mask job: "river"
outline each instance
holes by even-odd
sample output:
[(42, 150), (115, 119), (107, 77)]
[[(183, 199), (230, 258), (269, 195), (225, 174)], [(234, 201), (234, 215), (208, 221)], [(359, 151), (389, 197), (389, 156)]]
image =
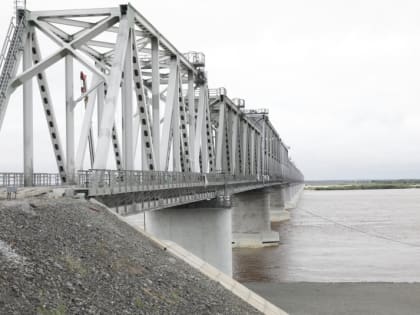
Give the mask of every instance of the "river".
[(415, 189), (390, 190), (313, 191), (305, 190), (296, 209), (290, 210), (290, 221), (271, 226), (280, 233), (281, 246), (258, 249), (233, 249), (233, 262), (234, 278), (241, 282), (279, 283), (286, 282), (420, 282), (420, 189)]

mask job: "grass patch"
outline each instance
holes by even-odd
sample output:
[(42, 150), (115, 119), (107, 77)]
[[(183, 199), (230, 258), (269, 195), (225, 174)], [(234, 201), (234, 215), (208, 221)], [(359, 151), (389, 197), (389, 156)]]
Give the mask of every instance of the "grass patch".
[(65, 315), (66, 313), (66, 307), (64, 304), (60, 304), (56, 308), (50, 309), (45, 308), (47, 307), (42, 306), (38, 307), (37, 310), (37, 314), (40, 315)]
[(138, 297), (136, 297), (134, 301), (135, 306), (138, 308), (143, 308), (143, 304), (140, 298)]
[(85, 268), (80, 260), (80, 259), (72, 257), (71, 255), (67, 255), (63, 256), (63, 261), (64, 261), (66, 266), (71, 272), (81, 274), (79, 275), (84, 276), (87, 272), (86, 268)]

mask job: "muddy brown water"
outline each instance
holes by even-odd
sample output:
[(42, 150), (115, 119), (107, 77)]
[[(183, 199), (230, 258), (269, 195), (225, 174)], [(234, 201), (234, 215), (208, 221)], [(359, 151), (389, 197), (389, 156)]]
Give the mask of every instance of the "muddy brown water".
[(234, 278), (242, 282), (420, 282), (420, 189), (407, 189), (403, 190), (365, 190), (343, 191), (305, 191), (296, 209), (290, 211), (291, 221), (271, 226), (280, 232), (281, 246), (259, 249), (233, 249), (233, 262)]

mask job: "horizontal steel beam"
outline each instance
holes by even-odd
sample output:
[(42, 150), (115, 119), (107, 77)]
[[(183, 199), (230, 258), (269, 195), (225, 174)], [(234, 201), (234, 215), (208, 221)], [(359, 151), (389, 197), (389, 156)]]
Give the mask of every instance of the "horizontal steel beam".
[(59, 17), (64, 18), (87, 17), (92, 17), (112, 15), (117, 15), (121, 12), (119, 7), (113, 7), (111, 8), (106, 8), (84, 9), (79, 9), (61, 10), (33, 11), (29, 12), (29, 19), (47, 18), (53, 17), (57, 18)]

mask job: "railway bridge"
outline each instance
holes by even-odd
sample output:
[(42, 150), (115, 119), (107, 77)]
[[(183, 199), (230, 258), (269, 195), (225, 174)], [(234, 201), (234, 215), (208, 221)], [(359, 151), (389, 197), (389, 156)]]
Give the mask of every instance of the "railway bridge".
[[(248, 238), (262, 244), (278, 241), (278, 235), (270, 230), (269, 212), (274, 202), (284, 203), (285, 196), (293, 197), (299, 190), (304, 176), (289, 158), (288, 148), (270, 121), (268, 109), (248, 109), (243, 98), (229, 98), (226, 88), (209, 89), (205, 64), (205, 54), (198, 52), (182, 53), (130, 4), (109, 8), (39, 11), (28, 10), (24, 1), (16, 1), (16, 16), (12, 17), (0, 57), (0, 136), (5, 123), (21, 126), (23, 135), (23, 163), (21, 171), (1, 169), (0, 186), (8, 187), (49, 185), (63, 187), (68, 194), (81, 193), (102, 202), (122, 215), (145, 213), (147, 230), (158, 237), (173, 240), (227, 273), (231, 273), (231, 244)], [(56, 173), (36, 173), (34, 166), (34, 153), (45, 149), (45, 155), (53, 155)], [(48, 132), (51, 147), (46, 150), (46, 143), (38, 143), (37, 128), (41, 123)], [(22, 106), (22, 121), (8, 121), (8, 107)], [(59, 75), (49, 80), (50, 69), (61, 66)], [(34, 120), (34, 111), (44, 112), (45, 121)], [(54, 93), (61, 83), (64, 87), (63, 93)], [(23, 97), (10, 99), (19, 90)], [(13, 142), (12, 134), (5, 139)]]

